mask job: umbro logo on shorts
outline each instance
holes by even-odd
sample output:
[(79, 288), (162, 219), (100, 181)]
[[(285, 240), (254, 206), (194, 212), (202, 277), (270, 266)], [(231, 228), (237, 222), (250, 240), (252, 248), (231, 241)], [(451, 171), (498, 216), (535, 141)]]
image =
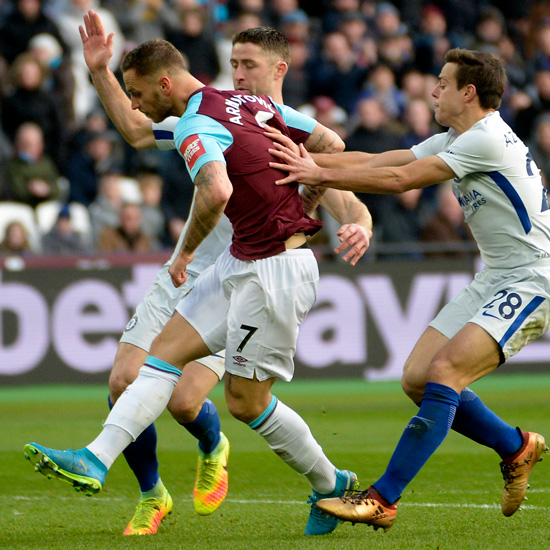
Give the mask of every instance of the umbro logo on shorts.
[(234, 364), (238, 364), (239, 365), (248, 362), (248, 361), (249, 360), (242, 356), (233, 356)]

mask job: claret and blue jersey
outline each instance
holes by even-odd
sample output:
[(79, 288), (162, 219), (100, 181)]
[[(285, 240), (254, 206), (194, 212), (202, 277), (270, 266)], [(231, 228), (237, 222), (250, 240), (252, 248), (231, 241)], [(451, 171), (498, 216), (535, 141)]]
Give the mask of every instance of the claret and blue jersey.
[(207, 162), (218, 161), (225, 163), (233, 188), (233, 192), (224, 212), (232, 223), (234, 234), (230, 253), (242, 260), (252, 260), (277, 254), (285, 250), (285, 242), (291, 235), (301, 232), (311, 236), (320, 229), (323, 223), (312, 219), (305, 214), (297, 185), (277, 186), (273, 182), (285, 175), (269, 166), (269, 162), (275, 159), (268, 152), (273, 142), (264, 135), (263, 123), (267, 122), (298, 142), (304, 142), (313, 130), (315, 121), (298, 113), (291, 108), (274, 104), (268, 96), (257, 96), (231, 91), (221, 91), (205, 86), (190, 96), (186, 111), (176, 126), (174, 136), (177, 149), (185, 161), (192, 179)]

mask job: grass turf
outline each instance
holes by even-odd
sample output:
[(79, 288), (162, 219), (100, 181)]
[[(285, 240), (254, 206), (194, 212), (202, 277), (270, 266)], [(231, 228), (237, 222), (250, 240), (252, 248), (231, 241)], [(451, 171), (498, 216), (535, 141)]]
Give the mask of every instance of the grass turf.
[[(157, 422), (161, 474), (175, 501), (174, 510), (154, 537), (124, 537), (120, 536), (134, 510), (138, 493), (137, 483), (121, 457), (110, 470), (103, 493), (89, 498), (75, 492), (69, 485), (34, 473), (29, 463), (23, 459), (23, 444), (33, 441), (56, 448), (81, 448), (95, 437), (107, 412), (106, 387), (88, 386), (69, 387), (45, 386), (0, 389), (0, 418), (2, 429), (0, 444), (0, 548), (19, 550), (187, 549), (260, 550), (293, 549), (344, 549), (360, 547), (375, 549), (514, 550), (541, 548), (550, 544), (550, 456), (533, 471), (528, 501), (513, 518), (504, 518), (499, 510), (502, 484), (497, 454), (452, 433), (406, 490), (401, 501), (395, 526), (385, 534), (362, 525), (343, 524), (329, 536), (307, 538), (302, 535), (308, 512), (308, 485), (271, 452), (263, 440), (227, 414), (221, 386), (214, 389), (212, 398), (221, 413), (223, 429), (231, 442), (229, 495), (220, 509), (208, 518), (194, 514), (191, 497), (195, 473), (196, 442), (165, 413)], [(303, 416), (335, 465), (356, 471), (364, 488), (381, 475), (407, 421), (417, 409), (403, 396), (398, 383), (369, 383), (358, 380), (277, 383), (274, 393)], [(550, 437), (548, 426), (550, 375), (496, 375), (483, 380), (472, 386), (490, 407), (508, 421)]]

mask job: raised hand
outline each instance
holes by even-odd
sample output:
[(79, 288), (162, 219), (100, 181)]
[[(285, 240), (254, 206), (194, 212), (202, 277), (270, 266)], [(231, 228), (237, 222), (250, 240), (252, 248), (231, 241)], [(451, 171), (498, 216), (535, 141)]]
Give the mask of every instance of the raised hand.
[(107, 36), (99, 15), (90, 9), (84, 16), (85, 29), (82, 25), (78, 26), (83, 45), (85, 62), (92, 73), (96, 70), (105, 69), (108, 65), (113, 55), (113, 41), (114, 33), (112, 32)]

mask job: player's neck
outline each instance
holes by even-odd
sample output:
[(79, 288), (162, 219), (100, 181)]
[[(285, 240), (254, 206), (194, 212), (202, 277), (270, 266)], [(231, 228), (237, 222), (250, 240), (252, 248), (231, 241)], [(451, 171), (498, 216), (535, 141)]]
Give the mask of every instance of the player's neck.
[(464, 133), (470, 129), (478, 122), (484, 118), (489, 114), (496, 111), (493, 109), (477, 109), (473, 110), (462, 112), (462, 116), (458, 117), (456, 122), (451, 125), (451, 126), (459, 136)]

